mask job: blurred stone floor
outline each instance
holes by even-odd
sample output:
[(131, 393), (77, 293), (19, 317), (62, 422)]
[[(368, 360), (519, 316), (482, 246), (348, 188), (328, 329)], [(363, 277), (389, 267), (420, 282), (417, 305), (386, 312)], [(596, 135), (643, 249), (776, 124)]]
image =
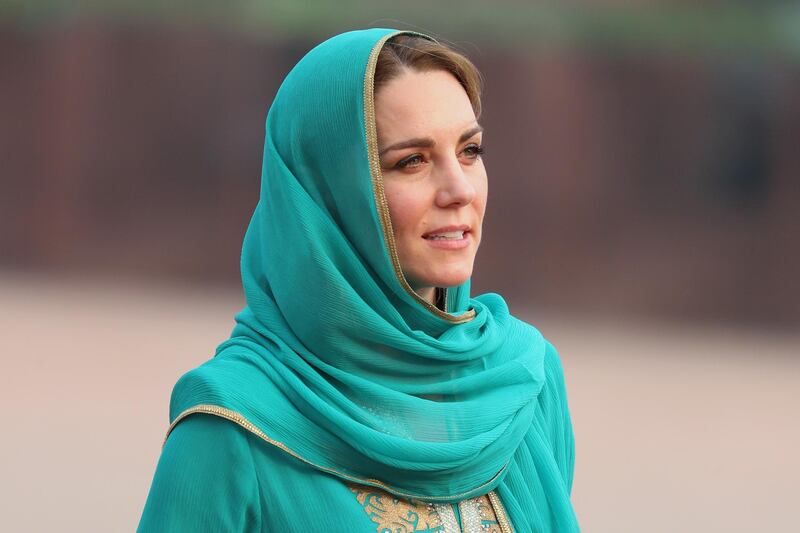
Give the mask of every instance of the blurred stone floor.
[[(573, 501), (584, 532), (744, 532), (789, 531), (796, 527), (800, 472), (800, 334), (717, 327), (690, 327), (607, 317), (582, 317), (514, 311), (535, 323), (561, 352), (578, 447)], [(0, 361), (0, 398), (4, 407), (0, 448), (0, 529), (7, 531), (123, 532), (135, 530), (166, 430), (169, 392), (180, 374), (205, 360), (228, 334), (242, 301), (237, 290), (104, 280), (83, 280), (0, 273), (0, 325), (4, 351)]]

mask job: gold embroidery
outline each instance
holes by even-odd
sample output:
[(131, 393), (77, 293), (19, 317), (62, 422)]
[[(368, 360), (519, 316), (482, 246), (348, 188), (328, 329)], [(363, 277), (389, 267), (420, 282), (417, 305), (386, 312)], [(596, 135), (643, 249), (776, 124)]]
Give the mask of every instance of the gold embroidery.
[[(376, 533), (445, 533), (442, 520), (437, 512), (434, 505), (420, 500), (412, 499), (404, 499), (377, 488), (373, 487), (350, 484), (348, 486), (365, 512), (376, 525)], [(500, 521), (506, 518), (501, 508), (502, 518), (496, 512), (497, 507), (493, 503), (492, 495), (499, 503), (499, 498), (492, 492), (475, 499), (480, 517), (480, 528), (482, 532), (491, 533), (511, 533), (511, 529), (505, 529)]]
[(477, 499), (478, 508), (480, 513), (482, 526), (487, 533), (504, 533), (502, 530), (494, 509), (489, 499), (488, 495), (483, 495)]
[(377, 533), (430, 533), (443, 531), (441, 521), (432, 506), (417, 500), (407, 500), (373, 487), (350, 485), (350, 490), (355, 493), (356, 498), (371, 520), (377, 525), (376, 529)]
[(513, 533), (514, 531), (508, 518), (504, 507), (498, 495), (493, 490), (487, 494), (487, 496), (491, 506), (494, 510), (502, 533)]

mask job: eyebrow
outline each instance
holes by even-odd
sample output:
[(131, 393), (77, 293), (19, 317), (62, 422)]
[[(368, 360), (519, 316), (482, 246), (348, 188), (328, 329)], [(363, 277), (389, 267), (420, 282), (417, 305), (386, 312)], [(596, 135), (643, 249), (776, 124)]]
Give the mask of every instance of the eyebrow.
[[(379, 156), (383, 156), (386, 152), (413, 147), (422, 147), (429, 148), (435, 146), (435, 141), (429, 137), (422, 137), (418, 138), (414, 138), (398, 142), (383, 149), (379, 152)], [(480, 125), (476, 125), (463, 133), (459, 138), (459, 143), (463, 142), (470, 138), (478, 133), (483, 132), (484, 128)]]

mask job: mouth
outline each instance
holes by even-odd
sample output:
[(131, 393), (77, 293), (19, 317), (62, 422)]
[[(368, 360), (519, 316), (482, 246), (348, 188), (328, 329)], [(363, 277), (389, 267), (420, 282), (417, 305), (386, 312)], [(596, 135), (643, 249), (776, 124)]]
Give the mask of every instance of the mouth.
[(459, 226), (449, 226), (435, 229), (422, 235), (424, 239), (435, 241), (439, 240), (450, 241), (454, 241), (463, 240), (471, 231), (471, 227), (464, 225)]
[(457, 250), (468, 246), (471, 241), (472, 232), (469, 226), (464, 225), (462, 226), (453, 226), (443, 227), (423, 234), (422, 237), (429, 244), (435, 248), (446, 250)]

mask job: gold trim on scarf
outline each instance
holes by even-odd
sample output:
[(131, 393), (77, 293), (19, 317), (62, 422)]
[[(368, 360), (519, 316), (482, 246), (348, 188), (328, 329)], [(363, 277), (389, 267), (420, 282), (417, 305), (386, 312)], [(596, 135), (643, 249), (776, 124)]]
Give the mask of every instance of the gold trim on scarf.
[(162, 444), (162, 449), (170, 434), (178, 423), (190, 415), (198, 413), (214, 415), (228, 420), (237, 424), (268, 443), (316, 469), (336, 476), (344, 480), (356, 483), (380, 488), (392, 494), (410, 499), (424, 499), (428, 501), (444, 501), (461, 500), (471, 493), (493, 483), (505, 470), (505, 466), (486, 482), (470, 491), (458, 494), (435, 497), (422, 495), (399, 490), (386, 483), (376, 479), (360, 478), (335, 469), (317, 464), (303, 457), (281, 442), (273, 439), (266, 434), (258, 427), (238, 412), (222, 407), (210, 404), (201, 404), (185, 410), (178, 415), (170, 425)]
[(403, 288), (422, 305), (436, 316), (457, 324), (467, 322), (476, 316), (475, 310), (471, 309), (462, 314), (457, 316), (447, 312), (447, 288), (444, 289), (445, 309), (440, 309), (423, 298), (412, 289), (402, 271), (394, 239), (392, 225), (383, 185), (377, 138), (374, 95), (374, 78), (376, 65), (379, 53), (387, 40), (397, 35), (404, 34), (418, 35), (430, 39), (428, 36), (410, 31), (398, 31), (384, 36), (375, 44), (370, 54), (366, 69), (364, 81), (364, 102), (365, 124), (369, 162), (371, 171), (374, 195), (385, 239), (397, 278)]

